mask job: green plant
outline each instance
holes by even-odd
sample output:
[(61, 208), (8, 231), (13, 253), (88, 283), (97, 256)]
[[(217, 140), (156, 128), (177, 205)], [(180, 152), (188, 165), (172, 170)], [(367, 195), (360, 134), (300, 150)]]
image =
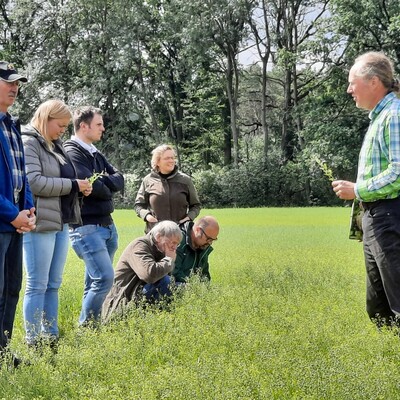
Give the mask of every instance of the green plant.
[(332, 170), (328, 167), (326, 163), (317, 158), (315, 158), (315, 160), (319, 167), (327, 178), (331, 181), (331, 182), (335, 180)]
[(91, 177), (87, 178), (90, 184), (92, 184), (98, 179), (102, 176), (105, 176), (105, 171), (99, 172), (97, 172), (93, 171), (93, 175)]
[[(76, 328), (83, 290), (84, 266), (72, 250), (69, 254), (60, 293), (60, 316), (61, 339), (57, 355), (47, 350), (41, 356), (26, 348), (23, 341), (22, 306), (20, 301), (11, 348), (32, 363), (12, 372), (3, 366), (0, 370), (1, 398), (17, 400), (44, 399), (60, 400), (147, 399), (189, 400), (328, 399), (342, 400), (395, 399), (399, 396), (400, 361), (397, 332), (376, 329), (365, 313), (363, 257), (362, 247), (358, 242), (347, 239), (348, 209), (344, 207), (314, 208), (270, 208), (202, 210), (202, 215), (213, 213), (220, 223), (221, 231), (210, 258), (212, 282), (204, 285), (195, 276), (187, 287), (179, 293), (168, 308), (152, 307), (131, 309), (128, 317), (95, 330)], [(143, 234), (143, 223), (129, 210), (117, 210), (113, 215), (119, 234), (119, 246), (116, 259), (133, 239)]]

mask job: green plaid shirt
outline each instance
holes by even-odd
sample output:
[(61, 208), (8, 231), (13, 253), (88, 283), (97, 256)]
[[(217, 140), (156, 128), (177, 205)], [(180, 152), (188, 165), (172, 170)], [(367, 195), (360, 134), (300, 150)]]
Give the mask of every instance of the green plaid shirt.
[(380, 101), (370, 113), (369, 117), (371, 121), (362, 146), (359, 157), (357, 181), (355, 187), (355, 193), (357, 198), (362, 201), (369, 202), (375, 201), (381, 199), (390, 199), (398, 197), (400, 193), (400, 101), (394, 93), (389, 93)]

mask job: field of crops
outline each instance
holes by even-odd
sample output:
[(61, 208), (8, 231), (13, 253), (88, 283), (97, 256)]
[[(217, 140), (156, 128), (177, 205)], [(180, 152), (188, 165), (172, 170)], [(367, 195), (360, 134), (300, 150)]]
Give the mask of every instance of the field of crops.
[[(127, 318), (95, 330), (77, 328), (83, 285), (83, 264), (70, 250), (60, 297), (60, 316), (61, 338), (58, 353), (54, 355), (49, 351), (39, 356), (24, 345), (20, 301), (12, 348), (31, 363), (14, 371), (0, 370), (0, 399), (172, 399), (213, 399), (330, 399), (337, 400), (394, 399), (400, 397), (400, 338), (392, 331), (379, 332), (366, 316), (364, 295), (365, 276), (361, 243), (348, 239), (349, 208), (262, 208), (256, 209), (226, 209), (202, 211), (202, 215), (211, 214), (217, 217), (221, 226), (219, 238), (210, 257), (212, 280), (210, 285), (193, 280), (187, 289), (167, 308), (134, 309)], [(132, 211), (118, 210), (114, 214), (120, 237), (118, 256), (129, 242), (143, 233), (143, 224)]]

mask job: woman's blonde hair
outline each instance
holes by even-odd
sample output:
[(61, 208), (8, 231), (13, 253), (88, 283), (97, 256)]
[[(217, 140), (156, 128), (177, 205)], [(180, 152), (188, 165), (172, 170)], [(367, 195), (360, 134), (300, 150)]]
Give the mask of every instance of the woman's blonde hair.
[(158, 171), (158, 167), (157, 165), (159, 162), (162, 156), (165, 151), (169, 150), (173, 151), (175, 157), (176, 157), (176, 153), (174, 148), (171, 145), (163, 144), (155, 148), (152, 152), (151, 166), (153, 170)]
[[(50, 120), (55, 119), (67, 119), (71, 120), (72, 116), (71, 112), (69, 108), (64, 102), (60, 100), (53, 99), (44, 102), (38, 107), (33, 116), (30, 123), (42, 136), (45, 140), (50, 151), (53, 153), (54, 145), (51, 139), (49, 138), (47, 130), (47, 124)], [(61, 156), (56, 153), (54, 153), (63, 165), (65, 161)]]
[(70, 110), (66, 104), (60, 100), (47, 100), (38, 107), (33, 116), (31, 120), (31, 124), (44, 138), (49, 146), (50, 150), (53, 146), (53, 144), (47, 133), (47, 123), (52, 119), (66, 119), (67, 117), (70, 121), (72, 117)]

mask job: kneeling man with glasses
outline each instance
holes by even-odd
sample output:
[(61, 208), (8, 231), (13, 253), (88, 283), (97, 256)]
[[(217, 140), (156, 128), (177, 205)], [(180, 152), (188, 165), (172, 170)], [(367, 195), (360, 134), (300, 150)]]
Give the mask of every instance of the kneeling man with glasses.
[(211, 245), (217, 238), (219, 231), (219, 225), (216, 219), (211, 216), (204, 216), (195, 222), (189, 221), (181, 225), (183, 236), (182, 240), (176, 252), (176, 256), (175, 267), (172, 274), (178, 284), (185, 283), (190, 276), (197, 273), (202, 279), (211, 280), (208, 258), (213, 249)]

